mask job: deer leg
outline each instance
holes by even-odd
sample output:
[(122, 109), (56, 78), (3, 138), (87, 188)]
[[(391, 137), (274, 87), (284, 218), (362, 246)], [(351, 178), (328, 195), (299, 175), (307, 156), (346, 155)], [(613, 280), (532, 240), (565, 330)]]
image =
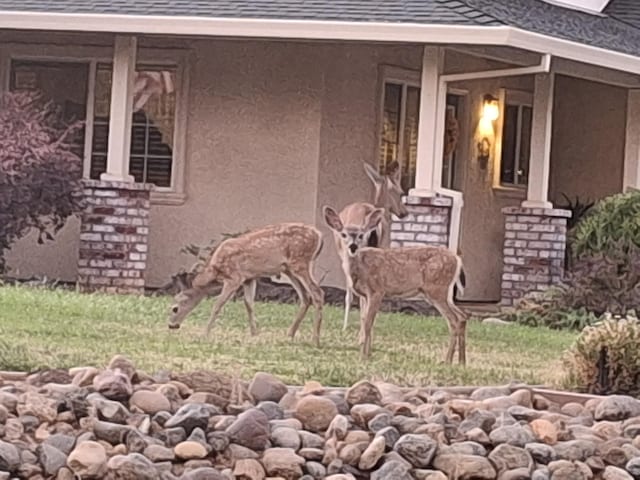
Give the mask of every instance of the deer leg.
[(343, 330), (346, 330), (348, 325), (349, 313), (353, 297), (353, 293), (350, 287), (348, 286), (346, 287), (345, 298), (345, 309), (343, 325)]
[(448, 322), (450, 336), (448, 349), (445, 358), (447, 363), (453, 363), (453, 357), (457, 346), (460, 349), (460, 343), (459, 339), (461, 336), (459, 316), (456, 311), (457, 307), (451, 307), (448, 300), (436, 300), (433, 296), (429, 296), (433, 305)]
[(358, 341), (359, 345), (363, 345), (365, 340), (364, 328), (363, 327), (364, 323), (363, 319), (364, 317), (364, 313), (366, 310), (367, 303), (367, 299), (364, 295), (359, 297), (360, 320), (360, 325), (359, 336)]
[(244, 302), (248, 315), (249, 324), (251, 336), (257, 335), (257, 328), (254, 309), (254, 302), (256, 293), (257, 281), (254, 279), (247, 282), (243, 285), (244, 295)]
[(292, 273), (287, 274), (300, 300), (300, 307), (293, 322), (290, 327), (287, 334), (289, 336), (293, 339), (298, 331), (299, 327), (309, 308), (311, 303), (308, 294), (298, 278)]
[(361, 317), (362, 319), (362, 323), (361, 327), (364, 331), (364, 342), (361, 348), (361, 353), (364, 358), (369, 358), (371, 353), (372, 343), (372, 333), (373, 327), (378, 310), (381, 305), (383, 296), (379, 294), (376, 294), (371, 296), (367, 299), (364, 313)]
[(302, 285), (308, 293), (316, 311), (314, 319), (314, 324), (313, 339), (316, 347), (320, 347), (320, 332), (322, 320), (322, 310), (324, 299), (324, 292), (314, 280), (310, 272), (310, 267), (306, 267), (306, 268), (297, 273), (298, 278)]
[(208, 336), (220, 312), (229, 299), (233, 296), (240, 286), (236, 283), (224, 282), (222, 290), (215, 303), (208, 323), (206, 329), (206, 335)]

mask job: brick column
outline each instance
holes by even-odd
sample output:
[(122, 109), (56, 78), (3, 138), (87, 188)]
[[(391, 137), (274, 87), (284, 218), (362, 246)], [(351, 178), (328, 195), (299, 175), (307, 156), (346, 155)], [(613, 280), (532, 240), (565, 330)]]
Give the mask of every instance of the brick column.
[(450, 226), (452, 199), (447, 197), (423, 197), (409, 196), (404, 199), (410, 215), (402, 219), (394, 218), (391, 227), (391, 247), (429, 245), (448, 245)]
[(84, 193), (87, 205), (82, 215), (78, 267), (78, 287), (83, 292), (103, 291), (110, 293), (143, 293), (145, 284), (144, 275), (147, 260), (151, 185), (108, 181), (84, 180)]
[(533, 291), (542, 291), (552, 285), (559, 283), (563, 274), (566, 244), (567, 220), (571, 215), (570, 211), (558, 209), (546, 209), (515, 207), (508, 207), (501, 210), (505, 216), (505, 234), (503, 255), (502, 294), (502, 305), (513, 306), (516, 300)]

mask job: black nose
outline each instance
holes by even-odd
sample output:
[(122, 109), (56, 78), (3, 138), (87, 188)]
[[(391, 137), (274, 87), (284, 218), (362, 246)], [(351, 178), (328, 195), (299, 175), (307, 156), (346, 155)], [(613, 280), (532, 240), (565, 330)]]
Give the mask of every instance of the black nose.
[(180, 328), (180, 325), (174, 325), (170, 324), (169, 326), (168, 324), (169, 329), (174, 330), (176, 330)]
[(349, 250), (352, 252), (350, 253), (354, 253), (356, 252), (358, 248), (357, 245), (353, 244), (352, 244), (350, 245), (349, 246)]

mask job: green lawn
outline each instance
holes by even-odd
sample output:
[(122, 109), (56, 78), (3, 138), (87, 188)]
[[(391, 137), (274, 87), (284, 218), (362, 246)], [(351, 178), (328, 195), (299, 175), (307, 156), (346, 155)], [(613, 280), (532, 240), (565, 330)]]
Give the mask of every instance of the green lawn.
[(143, 298), (126, 296), (82, 295), (67, 291), (7, 286), (0, 288), (0, 369), (28, 369), (40, 366), (65, 367), (88, 365), (103, 366), (117, 353), (129, 356), (138, 366), (151, 374), (159, 369), (185, 371), (200, 368), (239, 374), (248, 379), (257, 371), (270, 371), (293, 385), (313, 379), (328, 385), (347, 385), (363, 378), (388, 380), (407, 385), (469, 385), (502, 384), (513, 380), (558, 386), (562, 381), (561, 355), (574, 339), (576, 334), (531, 327), (484, 325), (472, 320), (468, 328), (467, 368), (441, 364), (448, 337), (445, 320), (397, 314), (380, 314), (375, 327), (373, 356), (369, 362), (361, 362), (357, 342), (357, 311), (353, 311), (348, 332), (341, 331), (342, 309), (326, 307), (321, 337), (322, 347), (318, 349), (311, 345), (311, 316), (304, 322), (297, 340), (292, 342), (284, 335), (296, 309), (292, 305), (257, 304), (259, 334), (255, 338), (249, 335), (244, 307), (241, 302), (228, 304), (210, 338), (204, 338), (203, 333), (212, 300), (206, 301), (187, 318), (180, 331), (168, 331), (166, 314), (171, 300), (167, 297)]

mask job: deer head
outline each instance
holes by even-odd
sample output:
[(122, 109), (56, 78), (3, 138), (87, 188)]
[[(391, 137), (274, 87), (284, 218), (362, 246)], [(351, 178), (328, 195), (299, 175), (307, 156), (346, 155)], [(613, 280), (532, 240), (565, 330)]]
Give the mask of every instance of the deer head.
[(385, 212), (383, 208), (377, 208), (371, 211), (366, 218), (363, 227), (345, 226), (341, 220), (337, 212), (332, 208), (328, 206), (323, 206), (323, 212), (325, 223), (334, 231), (339, 235), (349, 255), (354, 256), (360, 248), (367, 246), (367, 241), (369, 236), (378, 226), (382, 220)]
[(179, 329), (182, 323), (188, 314), (206, 297), (207, 293), (205, 290), (197, 288), (192, 288), (183, 291), (174, 296), (174, 302), (170, 308), (168, 325), (169, 329)]
[(364, 165), (365, 172), (375, 186), (375, 199), (374, 203), (376, 207), (380, 207), (390, 212), (399, 218), (403, 218), (407, 216), (409, 212), (402, 201), (402, 197), (404, 193), (400, 183), (400, 168), (398, 162), (395, 161), (388, 165), (384, 175), (380, 175), (370, 164), (366, 163)]

